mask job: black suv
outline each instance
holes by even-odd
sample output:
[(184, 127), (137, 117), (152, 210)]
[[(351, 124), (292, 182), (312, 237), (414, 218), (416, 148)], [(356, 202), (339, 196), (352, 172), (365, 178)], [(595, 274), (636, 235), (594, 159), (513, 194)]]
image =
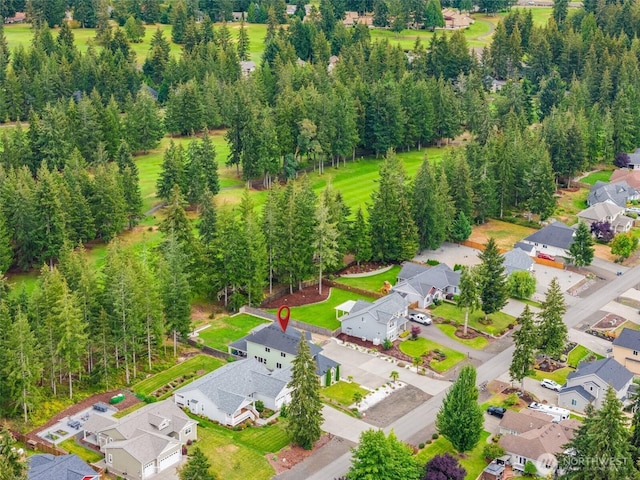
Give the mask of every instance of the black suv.
[(503, 417), (506, 411), (506, 409), (502, 407), (494, 406), (489, 406), (487, 409), (487, 413), (496, 417), (501, 418)]

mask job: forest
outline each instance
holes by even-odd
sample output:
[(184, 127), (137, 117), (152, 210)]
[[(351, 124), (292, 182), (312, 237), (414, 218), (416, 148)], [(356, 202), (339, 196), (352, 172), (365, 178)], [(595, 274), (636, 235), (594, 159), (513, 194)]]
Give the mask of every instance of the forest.
[[(277, 13), (283, 2), (227, 3), (234, 9), (265, 9), (268, 23), (263, 55), (252, 75), (243, 74), (240, 62), (249, 58), (244, 26), (233, 37), (218, 8), (223, 2), (174, 2), (170, 12), (155, 9), (155, 1), (116, 1), (113, 20), (105, 16), (105, 2), (71, 1), (75, 13), (90, 4), (98, 8), (73, 18), (96, 29), (95, 45), (81, 53), (74, 42), (74, 30), (50, 7), (60, 2), (33, 0), (30, 4), (34, 32), (32, 46), (9, 49), (4, 32), (0, 37), (0, 120), (18, 123), (0, 133), (0, 273), (41, 269), (35, 291), (10, 291), (5, 278), (0, 291), (0, 366), (0, 410), (27, 422), (45, 398), (130, 383), (166, 354), (167, 346), (190, 331), (190, 301), (196, 297), (217, 301), (234, 311), (243, 304), (257, 304), (276, 284), (298, 289), (302, 281), (339, 270), (347, 253), (357, 261), (397, 262), (412, 257), (418, 249), (436, 248), (444, 241), (468, 238), (472, 224), (525, 212), (540, 221), (554, 214), (556, 185), (569, 183), (578, 172), (640, 147), (640, 7), (637, 2), (586, 1), (584, 8), (569, 10), (565, 1), (556, 1), (552, 17), (544, 27), (534, 26), (531, 10), (513, 9), (497, 25), (490, 46), (480, 51), (470, 49), (462, 32), (435, 34), (426, 46), (417, 41), (409, 53), (387, 41), (373, 42), (367, 26), (345, 27), (340, 19), (347, 7), (371, 11), (381, 3), (321, 0), (317, 16), (282, 18)], [(136, 156), (156, 147), (165, 135), (192, 135), (187, 144), (173, 141), (165, 152), (155, 192), (165, 205), (161, 214), (159, 244), (143, 242), (132, 248), (117, 237), (144, 219)], [(339, 168), (364, 156), (385, 156), (367, 208), (349, 209), (340, 191), (329, 188), (317, 196), (305, 172)], [(161, 22), (163, 13), (172, 26), (171, 40), (183, 46), (180, 54), (172, 55), (162, 29), (155, 32), (146, 59), (137, 60), (130, 47), (136, 36), (132, 24)], [(408, 176), (395, 152), (445, 144), (464, 137), (464, 148), (448, 149), (439, 163), (425, 159), (415, 177)], [(215, 200), (220, 190), (218, 167), (231, 165), (248, 187), (238, 205), (225, 205)], [(87, 260), (84, 244), (108, 243), (106, 259), (98, 269)], [(226, 159), (216, 153), (209, 134), (222, 130), (230, 149)], [(427, 8), (427, 2), (408, 2), (407, 19)], [(267, 202), (256, 208), (251, 191), (266, 188)], [(4, 1), (0, 7), (8, 15), (18, 2)]]

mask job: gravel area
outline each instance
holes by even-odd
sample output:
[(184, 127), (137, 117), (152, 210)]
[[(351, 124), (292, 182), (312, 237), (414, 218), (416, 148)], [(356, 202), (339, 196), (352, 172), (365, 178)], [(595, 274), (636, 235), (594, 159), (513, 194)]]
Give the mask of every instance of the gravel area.
[(366, 410), (363, 420), (364, 421), (374, 426), (383, 428), (405, 415), (424, 402), (431, 398), (430, 395), (411, 385), (408, 385), (393, 393), (383, 400)]

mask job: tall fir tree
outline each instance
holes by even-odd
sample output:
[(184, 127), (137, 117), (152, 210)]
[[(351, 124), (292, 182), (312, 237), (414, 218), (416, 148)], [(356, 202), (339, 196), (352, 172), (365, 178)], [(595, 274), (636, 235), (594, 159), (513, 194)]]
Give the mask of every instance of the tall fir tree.
[(142, 205), (143, 203), (139, 183), (139, 176), (137, 166), (132, 157), (127, 144), (123, 141), (120, 146), (117, 153), (116, 160), (121, 177), (122, 187), (124, 194), (126, 209), (126, 214), (130, 230), (137, 223), (142, 213)]
[(460, 278), (459, 287), (460, 292), (457, 304), (458, 308), (464, 308), (465, 312), (463, 331), (463, 335), (467, 335), (469, 312), (472, 312), (480, 306), (480, 301), (478, 289), (478, 280), (477, 276), (478, 272), (473, 267), (463, 267)]
[(507, 279), (505, 274), (504, 259), (500, 254), (494, 238), (490, 237), (479, 257), (482, 263), (479, 268), (480, 282), (480, 297), (482, 306), (482, 310), (485, 314), (485, 319), (488, 319), (489, 314), (497, 312), (506, 304), (508, 297), (508, 292), (506, 286)]
[(511, 379), (516, 381), (521, 382), (521, 390), (524, 394), (524, 378), (533, 373), (533, 365), (535, 360), (535, 356), (537, 341), (537, 333), (534, 321), (533, 315), (528, 305), (526, 305), (519, 319), (520, 329), (513, 333), (515, 348), (509, 369)]
[(216, 476), (211, 473), (211, 466), (209, 461), (200, 448), (196, 447), (193, 451), (184, 465), (179, 469), (179, 480), (216, 480)]
[(333, 265), (339, 253), (338, 238), (338, 231), (335, 223), (332, 223), (329, 217), (329, 212), (327, 206), (321, 201), (316, 210), (316, 221), (314, 247), (314, 259), (318, 268), (319, 294), (322, 295), (322, 281), (323, 271), (326, 271), (327, 266)]
[(538, 314), (538, 347), (542, 353), (556, 359), (562, 352), (567, 341), (568, 335), (567, 327), (564, 321), (563, 317), (566, 311), (566, 304), (557, 278), (554, 277), (548, 287), (544, 301)]
[(571, 245), (569, 250), (573, 263), (578, 267), (590, 265), (593, 260), (594, 254), (593, 242), (593, 237), (587, 226), (584, 222), (580, 221), (577, 228)]
[(364, 215), (362, 208), (360, 207), (356, 213), (355, 219), (351, 226), (350, 237), (350, 250), (354, 255), (354, 259), (359, 267), (362, 262), (370, 261), (372, 255), (371, 248), (371, 237), (368, 222)]

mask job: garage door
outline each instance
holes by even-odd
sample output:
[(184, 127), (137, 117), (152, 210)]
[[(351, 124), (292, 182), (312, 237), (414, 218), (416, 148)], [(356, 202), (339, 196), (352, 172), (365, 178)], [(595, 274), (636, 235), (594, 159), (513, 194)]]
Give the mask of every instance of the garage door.
[(146, 478), (154, 474), (155, 472), (155, 462), (152, 462), (144, 466), (144, 468), (143, 477)]
[(179, 450), (161, 459), (159, 463), (158, 470), (158, 471), (162, 471), (170, 466), (175, 464), (179, 462), (180, 458), (180, 454), (181, 452)]

